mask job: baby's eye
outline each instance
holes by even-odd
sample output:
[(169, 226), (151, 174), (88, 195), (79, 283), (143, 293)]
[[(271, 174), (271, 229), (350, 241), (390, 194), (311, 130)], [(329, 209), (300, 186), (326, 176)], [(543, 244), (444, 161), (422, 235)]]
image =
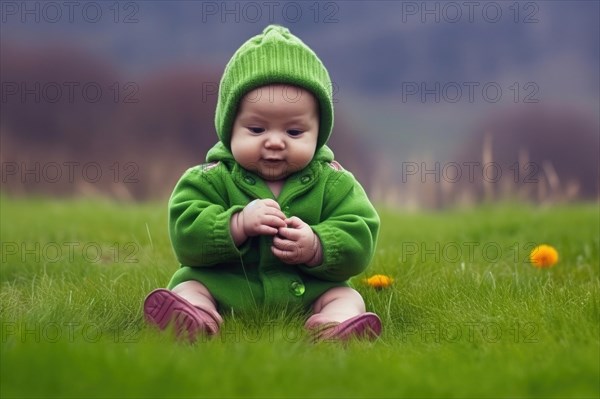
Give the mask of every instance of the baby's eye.
[(295, 129), (291, 129), (286, 132), (291, 136), (298, 136), (302, 134), (303, 132), (303, 131)]
[(251, 132), (256, 134), (264, 132), (265, 130), (264, 128), (256, 127), (250, 127), (247, 129), (251, 131)]

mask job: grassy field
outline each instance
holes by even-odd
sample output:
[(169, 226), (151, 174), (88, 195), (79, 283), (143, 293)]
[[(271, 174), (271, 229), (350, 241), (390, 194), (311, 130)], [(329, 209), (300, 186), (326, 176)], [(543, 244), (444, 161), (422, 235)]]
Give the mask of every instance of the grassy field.
[[(191, 345), (176, 342), (144, 326), (140, 305), (148, 291), (165, 285), (177, 266), (167, 237), (165, 204), (133, 205), (98, 201), (12, 200), (1, 198), (1, 356), (0, 369), (0, 397), (216, 397), (369, 397), (599, 397), (600, 389), (599, 204), (534, 208), (519, 204), (440, 212), (404, 213), (381, 209), (382, 230), (377, 254), (368, 272), (352, 281), (365, 298), (368, 308), (381, 316), (385, 327), (381, 338), (374, 343), (353, 342), (346, 346), (329, 342), (313, 344), (302, 334), (302, 317), (271, 312), (264, 314), (228, 314), (220, 336)], [(532, 247), (545, 242), (558, 248), (561, 260), (553, 269), (539, 270), (527, 262)], [(379, 291), (365, 285), (362, 279), (378, 272), (394, 277), (394, 286)]]

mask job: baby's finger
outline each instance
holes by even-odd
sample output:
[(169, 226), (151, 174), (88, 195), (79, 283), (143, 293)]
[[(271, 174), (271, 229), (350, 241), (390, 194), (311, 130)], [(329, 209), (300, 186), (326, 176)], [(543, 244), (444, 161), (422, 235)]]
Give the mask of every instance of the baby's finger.
[(281, 238), (276, 235), (273, 239), (273, 245), (277, 248), (284, 251), (295, 252), (297, 251), (297, 245), (295, 242)]
[(271, 199), (264, 199), (262, 201), (264, 205), (280, 210), (280, 206), (275, 200)]
[(271, 249), (274, 255), (278, 258), (286, 263), (291, 264), (297, 263), (296, 260), (296, 255), (294, 252), (284, 251), (272, 246)]
[(266, 215), (261, 219), (261, 220), (263, 224), (276, 228), (282, 228), (287, 226), (284, 220), (276, 216)]
[(265, 225), (260, 225), (256, 230), (256, 232), (260, 235), (269, 235), (273, 236), (276, 235), (278, 230), (275, 228)]
[(283, 227), (278, 229), (278, 234), (281, 236), (288, 239), (293, 241), (297, 241), (301, 238), (302, 234), (300, 230), (292, 228)]
[(293, 217), (288, 218), (285, 220), (289, 228), (298, 228), (304, 226), (305, 224), (301, 219), (295, 216), (291, 216)]
[(276, 216), (277, 217), (284, 221), (285, 221), (286, 217), (284, 213), (281, 211), (272, 207), (269, 207), (265, 208), (265, 214), (270, 215)]

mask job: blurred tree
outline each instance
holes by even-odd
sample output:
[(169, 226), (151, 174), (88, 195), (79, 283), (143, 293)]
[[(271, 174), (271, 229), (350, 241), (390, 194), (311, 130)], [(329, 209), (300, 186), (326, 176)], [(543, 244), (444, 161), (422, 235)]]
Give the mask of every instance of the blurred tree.
[(484, 195), (485, 183), (496, 183), (491, 170), (501, 168), (503, 184), (494, 184), (494, 196), (502, 195), (504, 191), (511, 191), (511, 186), (530, 199), (544, 200), (545, 195), (554, 196), (558, 199), (569, 199), (578, 198), (597, 199), (599, 194), (599, 156), (600, 140), (599, 127), (593, 117), (580, 110), (567, 106), (550, 106), (539, 104), (523, 105), (490, 115), (478, 126), (465, 143), (457, 157), (462, 162), (479, 162), (483, 165), (495, 162), (499, 168), (490, 168), (487, 179), (476, 175), (471, 188), (475, 188), (479, 196)]
[[(111, 65), (104, 64), (79, 49), (60, 46), (37, 48), (21, 48), (3, 43), (1, 63), (2, 77), (2, 104), (0, 130), (2, 140), (1, 161), (19, 165), (20, 172), (3, 182), (3, 188), (10, 192), (68, 195), (81, 194), (110, 196), (125, 199), (163, 198), (169, 195), (179, 177), (187, 168), (204, 162), (206, 153), (217, 141), (213, 123), (221, 71), (196, 65), (174, 65), (134, 81), (124, 81)], [(369, 153), (344, 121), (343, 115), (338, 113), (331, 145), (342, 165), (366, 182), (371, 167)], [(92, 163), (99, 165), (102, 178), (95, 180), (95, 176), (85, 176), (81, 168)], [(61, 179), (43, 175), (43, 167), (53, 163), (59, 166)], [(21, 171), (35, 170), (23, 178)], [(72, 177), (66, 175), (75, 170)]]

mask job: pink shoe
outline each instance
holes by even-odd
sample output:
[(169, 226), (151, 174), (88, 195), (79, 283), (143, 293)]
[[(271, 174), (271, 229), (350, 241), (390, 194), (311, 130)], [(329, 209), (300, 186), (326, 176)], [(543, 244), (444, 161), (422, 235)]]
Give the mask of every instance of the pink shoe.
[(380, 318), (374, 313), (367, 312), (339, 323), (334, 322), (330, 323), (311, 325), (307, 322), (307, 328), (314, 333), (314, 337), (315, 341), (334, 340), (347, 341), (353, 338), (359, 338), (373, 340), (377, 338), (381, 333), (382, 327)]
[(171, 322), (175, 321), (175, 331), (178, 338), (186, 337), (190, 342), (194, 342), (198, 334), (202, 334), (215, 335), (219, 330), (219, 324), (217, 320), (207, 312), (194, 306), (186, 300), (173, 292), (165, 289), (156, 289), (147, 296), (144, 302), (144, 314), (147, 322), (158, 327), (160, 330), (164, 330), (169, 326)]

